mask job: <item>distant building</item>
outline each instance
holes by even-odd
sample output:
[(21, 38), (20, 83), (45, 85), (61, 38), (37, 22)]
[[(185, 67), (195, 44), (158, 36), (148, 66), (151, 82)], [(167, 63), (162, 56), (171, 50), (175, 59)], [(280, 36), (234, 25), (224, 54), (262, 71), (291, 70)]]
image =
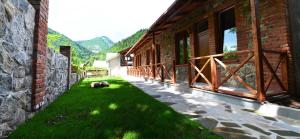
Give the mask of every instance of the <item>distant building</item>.
[(129, 56), (125, 56), (126, 52), (127, 53), (129, 49), (130, 48), (123, 50), (118, 53), (107, 53), (106, 58), (106, 62), (108, 63), (109, 75), (112, 76), (123, 76), (127, 75), (127, 69), (130, 65), (130, 68), (133, 64), (132, 59), (133, 61), (133, 58)]
[(103, 61), (95, 60), (93, 64), (93, 67), (98, 68), (108, 68), (108, 63), (105, 61)]

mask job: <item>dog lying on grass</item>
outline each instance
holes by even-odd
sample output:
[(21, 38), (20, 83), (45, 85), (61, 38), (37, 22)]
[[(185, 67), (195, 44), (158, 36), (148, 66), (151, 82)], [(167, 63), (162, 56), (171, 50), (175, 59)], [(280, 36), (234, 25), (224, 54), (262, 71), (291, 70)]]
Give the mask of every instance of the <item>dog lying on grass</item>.
[(91, 84), (91, 88), (100, 88), (109, 87), (109, 83), (106, 81), (102, 81), (104, 82), (92, 82)]

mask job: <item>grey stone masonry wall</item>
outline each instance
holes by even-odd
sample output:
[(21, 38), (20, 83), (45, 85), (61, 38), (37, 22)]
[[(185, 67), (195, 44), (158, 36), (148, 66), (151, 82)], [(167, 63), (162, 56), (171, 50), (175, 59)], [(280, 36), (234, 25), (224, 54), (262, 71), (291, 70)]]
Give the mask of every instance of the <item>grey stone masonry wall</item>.
[(11, 131), (15, 129), (17, 125), (23, 122), (27, 119), (30, 114), (31, 109), (32, 65), (33, 39), (33, 35), (35, 23), (35, 11), (33, 7), (25, 0), (0, 0), (0, 138), (5, 138)]
[(75, 73), (71, 73), (70, 76), (70, 87), (75, 84), (75, 83), (79, 81), (78, 79), (78, 75)]
[(68, 61), (67, 57), (66, 57), (61, 54), (55, 53), (55, 51), (49, 48), (47, 48), (47, 52), (46, 71), (46, 88), (45, 101), (45, 105), (47, 105), (53, 101), (64, 92), (68, 89), (67, 81), (68, 67)]

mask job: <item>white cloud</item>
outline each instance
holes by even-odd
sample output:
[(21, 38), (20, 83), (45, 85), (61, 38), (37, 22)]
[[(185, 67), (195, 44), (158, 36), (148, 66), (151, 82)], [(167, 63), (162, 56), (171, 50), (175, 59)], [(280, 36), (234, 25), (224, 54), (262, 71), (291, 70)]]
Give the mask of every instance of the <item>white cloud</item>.
[(50, 0), (49, 19), (49, 27), (62, 33), (74, 40), (82, 40), (89, 39), (100, 36), (107, 36), (116, 42), (129, 36), (140, 29), (145, 28), (149, 28), (154, 21), (171, 5), (174, 0)]

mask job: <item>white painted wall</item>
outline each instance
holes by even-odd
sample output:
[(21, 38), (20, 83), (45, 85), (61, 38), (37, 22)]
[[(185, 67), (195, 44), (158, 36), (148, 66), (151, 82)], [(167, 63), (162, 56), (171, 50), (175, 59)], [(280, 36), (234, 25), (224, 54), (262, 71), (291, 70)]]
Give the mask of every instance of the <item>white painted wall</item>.
[(111, 76), (118, 76), (125, 77), (127, 74), (127, 67), (125, 66), (126, 67), (121, 67), (120, 64), (120, 55), (117, 56), (108, 60), (107, 60), (109, 72), (110, 77)]

